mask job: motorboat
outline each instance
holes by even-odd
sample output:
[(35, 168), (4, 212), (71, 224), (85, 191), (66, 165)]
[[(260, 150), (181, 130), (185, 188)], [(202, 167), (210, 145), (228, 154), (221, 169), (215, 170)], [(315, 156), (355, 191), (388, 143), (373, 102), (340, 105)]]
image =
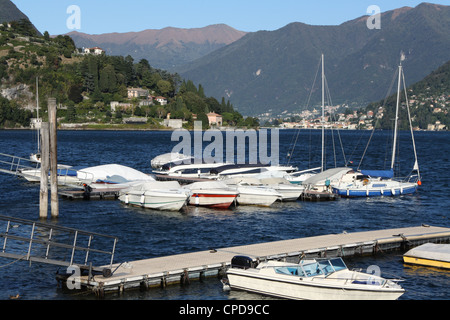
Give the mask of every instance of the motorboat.
[(149, 181), (155, 181), (155, 178), (152, 176), (127, 166), (116, 164), (105, 164), (107, 165), (102, 165), (84, 168), (77, 171), (77, 178), (80, 182), (80, 184), (86, 184), (93, 189), (120, 188), (127, 188), (131, 183)]
[(250, 257), (242, 256), (234, 256), (231, 262), (231, 266), (226, 273), (231, 290), (236, 289), (288, 299), (327, 300), (396, 300), (406, 291), (398, 284), (399, 280), (383, 278), (379, 276), (358, 271), (350, 271), (341, 258), (302, 260), (299, 264), (279, 261), (267, 261), (256, 264)]
[(314, 201), (326, 201), (339, 199), (337, 195), (332, 192), (332, 185), (341, 179), (343, 175), (352, 170), (351, 168), (343, 167), (336, 168), (331, 168), (316, 174), (305, 180), (302, 184), (305, 188), (303, 192), (301, 197), (303, 200)]
[(291, 183), (301, 185), (305, 180), (312, 177), (317, 174), (317, 173), (313, 171), (321, 169), (318, 167), (316, 168), (298, 171), (291, 172), (283, 177)]
[(216, 167), (210, 170), (211, 178), (218, 179), (223, 179), (243, 176), (250, 177), (256, 176), (264, 173), (273, 174), (280, 173), (284, 174), (293, 172), (298, 168), (291, 166), (283, 166), (267, 164), (224, 164), (224, 165)]
[[(57, 179), (58, 185), (76, 185), (80, 183), (80, 181), (77, 177), (77, 168), (70, 166), (71, 165), (57, 164)], [(35, 168), (29, 167), (25, 167), (19, 170), (20, 176), (26, 180), (30, 182), (40, 182), (41, 176), (41, 169), (38, 163)], [(49, 173), (50, 175), (50, 170)]]
[(304, 190), (304, 187), (300, 185), (290, 183), (287, 179), (283, 178), (271, 177), (273, 178), (263, 178), (259, 179), (262, 185), (272, 188), (276, 191), (281, 194), (281, 201), (296, 201), (301, 195)]
[(282, 195), (274, 189), (267, 186), (262, 185), (259, 179), (248, 177), (241, 177), (237, 178), (233, 178), (222, 180), (225, 184), (231, 187), (236, 188), (238, 192), (237, 202), (240, 205), (272, 206), (271, 205), (275, 202), (282, 199)]
[(123, 204), (158, 210), (175, 211), (179, 211), (188, 202), (189, 192), (181, 187), (177, 181), (146, 181), (144, 182), (136, 182), (127, 188), (120, 191), (119, 199)]
[(408, 251), (403, 255), (403, 259), (405, 263), (410, 264), (426, 266), (446, 269), (450, 269), (450, 244), (444, 244), (426, 243)]
[(185, 162), (187, 162), (191, 163), (193, 157), (189, 155), (185, 155), (180, 153), (166, 153), (160, 155), (156, 157), (151, 160), (151, 167), (154, 169), (159, 169), (163, 167), (164, 165), (173, 164), (181, 164)]
[(225, 162), (214, 162), (210, 163), (206, 162), (201, 159), (197, 159), (193, 157), (177, 153), (167, 153), (156, 157), (151, 161), (154, 174), (179, 177), (194, 178), (205, 178), (214, 180), (244, 175), (247, 176), (256, 175), (265, 172), (276, 172), (280, 171), (285, 173), (294, 172), (297, 168), (290, 166), (278, 166), (267, 164), (237, 164)]
[(220, 181), (206, 181), (204, 182), (195, 182), (191, 184), (186, 185), (185, 188), (190, 190), (189, 203), (190, 205), (210, 207), (213, 208), (227, 209), (235, 202), (238, 195), (239, 194), (236, 188), (232, 188), (228, 186), (224, 183)]

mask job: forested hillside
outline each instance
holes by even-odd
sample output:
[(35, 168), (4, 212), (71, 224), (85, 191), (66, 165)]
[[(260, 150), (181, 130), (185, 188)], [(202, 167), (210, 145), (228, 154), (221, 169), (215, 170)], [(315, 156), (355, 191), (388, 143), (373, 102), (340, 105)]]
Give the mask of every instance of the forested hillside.
[[(450, 129), (450, 107), (449, 103), (450, 91), (450, 60), (442, 66), (420, 81), (409, 87), (407, 91), (413, 127), (420, 129), (437, 130), (446, 129)], [(392, 127), (392, 120), (395, 116), (396, 99), (397, 95), (393, 94), (386, 99), (378, 102), (372, 103), (366, 108), (366, 111), (373, 111), (375, 115), (378, 115), (377, 126), (384, 129), (388, 129)], [(400, 129), (405, 129), (409, 127), (406, 105), (406, 101), (403, 94), (399, 120)]]
[[(213, 111), (223, 113), (226, 124), (239, 125), (256, 124), (251, 117), (246, 123), (240, 114), (234, 111), (233, 106), (222, 98), (221, 102), (206, 96), (201, 84), (196, 87), (192, 81), (185, 81), (177, 74), (154, 68), (144, 59), (137, 62), (131, 57), (85, 54), (81, 54), (69, 36), (58, 36), (52, 39), (46, 31), (41, 37), (28, 20), (23, 19), (0, 28), (0, 72), (2, 93), (14, 91), (9, 98), (0, 100), (0, 125), (9, 127), (14, 125), (27, 126), (35, 108), (36, 80), (38, 78), (40, 107), (45, 113), (48, 97), (55, 97), (59, 105), (58, 116), (61, 122), (72, 122), (121, 123), (124, 116), (139, 116), (148, 118), (149, 126), (158, 127), (159, 121), (169, 113), (172, 119), (182, 119), (188, 121), (187, 126), (191, 126), (194, 119), (193, 114), (199, 119), (206, 119), (206, 113)], [(163, 106), (153, 100), (153, 104), (143, 106), (140, 102), (141, 98), (128, 98), (128, 89), (133, 87), (147, 89), (151, 96), (161, 96), (167, 99), (168, 104)], [(111, 101), (131, 103), (132, 107), (112, 113), (110, 106)]]

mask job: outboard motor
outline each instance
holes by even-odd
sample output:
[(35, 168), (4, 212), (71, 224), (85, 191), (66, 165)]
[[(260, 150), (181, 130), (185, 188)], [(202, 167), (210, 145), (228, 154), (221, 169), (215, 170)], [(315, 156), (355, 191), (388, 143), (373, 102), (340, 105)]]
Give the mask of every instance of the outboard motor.
[(231, 267), (234, 268), (246, 269), (250, 268), (254, 268), (257, 266), (257, 262), (253, 262), (253, 259), (249, 257), (245, 256), (234, 256), (231, 261)]

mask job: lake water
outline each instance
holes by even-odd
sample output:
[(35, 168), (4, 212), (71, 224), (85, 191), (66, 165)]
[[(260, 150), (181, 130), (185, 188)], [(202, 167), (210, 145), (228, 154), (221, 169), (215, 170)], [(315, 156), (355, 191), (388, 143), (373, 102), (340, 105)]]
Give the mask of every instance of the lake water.
[[(423, 224), (450, 227), (449, 214), (450, 132), (416, 132), (416, 142), (422, 177), (422, 185), (417, 194), (393, 198), (343, 199), (333, 202), (312, 203), (308, 202), (276, 203), (273, 207), (265, 208), (239, 206), (230, 210), (218, 210), (190, 207), (184, 212), (162, 212), (124, 206), (118, 200), (88, 201), (72, 201), (60, 198), (60, 215), (55, 224), (119, 237), (114, 262), (121, 262), (240, 245), (337, 233), (415, 226)], [(171, 131), (58, 131), (58, 163), (84, 167), (113, 163), (125, 165), (147, 173), (151, 171), (150, 160), (157, 155), (171, 151), (177, 143), (171, 141)], [(55, 276), (56, 266), (0, 258), (0, 299), (5, 300), (17, 294), (24, 300), (68, 300), (95, 299), (96, 296), (64, 291), (57, 287)], [(349, 267), (364, 269), (371, 265), (378, 265), (382, 273), (404, 278), (402, 285), (406, 290), (402, 300), (442, 300), (450, 298), (450, 272), (431, 268), (406, 266), (402, 262), (402, 251), (367, 257), (345, 258)], [(204, 282), (193, 281), (189, 286), (183, 287), (177, 285), (145, 292), (131, 291), (120, 296), (115, 294), (107, 295), (105, 299), (135, 300), (139, 299), (180, 300), (211, 300), (268, 299), (260, 295), (241, 292), (223, 292), (221, 283), (215, 278), (209, 278)], [(39, 209), (39, 186), (7, 174), (0, 174), (0, 214), (38, 221)], [(320, 131), (301, 130), (290, 163), (301, 169), (320, 165)], [(0, 152), (27, 158), (35, 149), (35, 133), (31, 131), (0, 130)], [(381, 131), (375, 134), (367, 151), (362, 168), (381, 169), (390, 162), (390, 154), (386, 148), (389, 133)], [(340, 138), (344, 146), (345, 159), (357, 166), (371, 132), (353, 131), (340, 131)], [(297, 135), (296, 130), (282, 130), (280, 134), (280, 163), (286, 161), (286, 155)], [(333, 150), (331, 133), (327, 134), (327, 168), (334, 167), (333, 153), (337, 155), (336, 165), (344, 165), (341, 147), (337, 144)], [(411, 147), (399, 149), (401, 173), (407, 175), (412, 165)], [(410, 145), (408, 132), (400, 132), (401, 145)], [(338, 135), (334, 131), (334, 139), (338, 141)]]

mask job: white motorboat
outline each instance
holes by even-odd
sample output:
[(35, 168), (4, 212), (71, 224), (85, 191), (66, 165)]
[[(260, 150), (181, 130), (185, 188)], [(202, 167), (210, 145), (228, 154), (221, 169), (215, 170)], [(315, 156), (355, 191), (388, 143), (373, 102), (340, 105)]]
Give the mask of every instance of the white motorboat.
[(306, 170), (298, 171), (296, 171), (288, 174), (283, 177), (288, 180), (290, 183), (295, 184), (301, 185), (305, 180), (312, 177), (316, 174), (315, 170), (319, 170), (321, 168), (319, 167), (311, 169)]
[[(59, 185), (73, 185), (81, 183), (77, 176), (77, 169), (73, 167), (68, 165), (58, 164), (57, 175), (58, 175), (57, 180)], [(30, 182), (40, 182), (41, 176), (41, 169), (38, 165), (36, 168), (27, 167), (19, 170), (21, 176), (25, 179)]]
[(406, 291), (398, 284), (398, 280), (388, 279), (372, 274), (349, 270), (341, 258), (325, 259), (303, 260), (299, 264), (276, 261), (262, 262), (255, 266), (252, 258), (241, 256), (235, 256), (227, 273), (228, 280), (231, 290), (235, 289), (248, 291), (288, 299), (327, 300), (396, 300)]
[(128, 187), (131, 183), (149, 181), (155, 181), (155, 179), (150, 175), (129, 167), (117, 164), (108, 164), (106, 165), (102, 165), (91, 167), (81, 169), (77, 171), (77, 178), (81, 184), (86, 184), (94, 189), (99, 188), (103, 189), (108, 188), (123, 188)]
[(121, 191), (118, 199), (125, 204), (158, 210), (179, 211), (188, 202), (189, 192), (180, 187), (179, 183), (175, 181), (169, 181), (165, 182), (157, 181), (146, 181), (132, 184), (130, 187)]
[(268, 206), (272, 205), (276, 201), (282, 199), (282, 195), (274, 189), (267, 186), (262, 185), (259, 179), (247, 177), (241, 177), (239, 178), (234, 178), (222, 180), (226, 184), (231, 187), (236, 188), (239, 193), (237, 197), (237, 203), (240, 205), (247, 205)]
[(176, 153), (168, 153), (156, 157), (151, 161), (154, 174), (165, 175), (180, 177), (197, 178), (220, 179), (243, 175), (248, 176), (260, 174), (263, 172), (294, 172), (297, 168), (290, 166), (277, 166), (261, 164), (238, 164), (218, 162), (210, 163), (206, 163), (193, 157)]
[(197, 182), (184, 186), (190, 190), (189, 204), (197, 206), (204, 206), (214, 208), (226, 209), (230, 207), (235, 201), (238, 195), (238, 191), (234, 188), (228, 187), (225, 183), (218, 181), (208, 181), (204, 182)]
[(290, 166), (278, 166), (267, 164), (224, 164), (221, 166), (219, 166), (212, 169), (210, 171), (211, 178), (218, 179), (227, 179), (235, 177), (253, 177), (262, 174), (268, 174), (268, 175), (280, 173), (283, 174), (294, 172), (297, 168)]
[(276, 191), (281, 194), (281, 201), (296, 201), (301, 195), (304, 190), (304, 187), (300, 185), (290, 183), (287, 179), (281, 178), (271, 177), (273, 178), (264, 178), (260, 179), (262, 185), (264, 185), (274, 189)]
[(166, 153), (156, 157), (151, 160), (151, 167), (154, 169), (159, 169), (163, 167), (164, 165), (173, 164), (181, 164), (188, 161), (190, 164), (193, 158), (192, 156), (186, 155), (179, 153)]

